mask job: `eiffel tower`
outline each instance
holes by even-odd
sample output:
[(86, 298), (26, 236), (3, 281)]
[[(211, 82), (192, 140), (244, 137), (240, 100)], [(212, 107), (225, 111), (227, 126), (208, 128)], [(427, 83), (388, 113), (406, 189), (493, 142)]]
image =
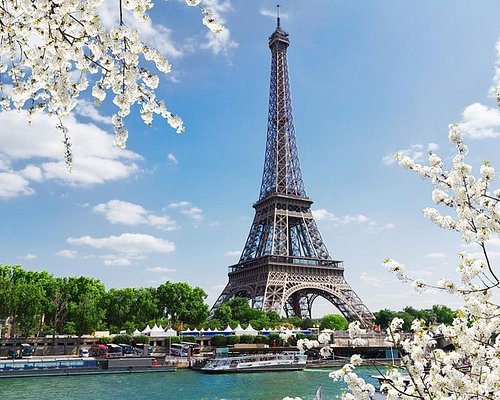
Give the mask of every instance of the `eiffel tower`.
[(229, 282), (212, 308), (212, 315), (220, 305), (238, 296), (250, 298), (252, 307), (267, 311), (276, 310), (280, 315), (310, 318), (313, 302), (319, 297), (323, 297), (339, 309), (348, 321), (359, 321), (364, 327), (373, 325), (374, 317), (344, 278), (343, 262), (331, 258), (318, 229), (310, 208), (313, 203), (306, 195), (299, 160), (292, 114), (287, 62), (288, 35), (280, 26), (280, 19), (278, 14), (276, 29), (269, 39), (269, 45), (272, 55), (267, 137), (264, 168), (259, 200), (253, 205), (255, 216), (243, 251), (238, 263), (229, 267)]

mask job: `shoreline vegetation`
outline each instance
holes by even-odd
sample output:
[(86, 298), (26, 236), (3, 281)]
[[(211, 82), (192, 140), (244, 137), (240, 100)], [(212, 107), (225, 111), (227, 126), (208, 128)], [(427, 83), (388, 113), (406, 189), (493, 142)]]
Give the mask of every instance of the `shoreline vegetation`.
[[(207, 295), (203, 289), (184, 282), (166, 282), (156, 287), (142, 288), (106, 289), (103, 283), (97, 279), (83, 276), (77, 277), (57, 277), (45, 271), (30, 271), (19, 266), (0, 265), (0, 337), (39, 337), (58, 334), (82, 336), (91, 334), (96, 331), (109, 331), (114, 334), (122, 332), (132, 333), (136, 329), (142, 330), (148, 325), (158, 324), (178, 331), (189, 328), (223, 329), (229, 325), (233, 328), (239, 325), (245, 327), (249, 325), (257, 329), (281, 327), (290, 329), (297, 328), (308, 329), (312, 327), (320, 329), (343, 330), (347, 329), (347, 321), (342, 315), (328, 314), (319, 319), (283, 318), (273, 311), (267, 312), (251, 308), (246, 298), (236, 298), (222, 305), (209, 320), (209, 307), (205, 302)], [(376, 329), (385, 329), (394, 317), (404, 319), (403, 330), (409, 330), (412, 321), (417, 318), (433, 323), (451, 324), (456, 313), (445, 306), (436, 305), (428, 310), (418, 310), (408, 306), (403, 311), (381, 310), (374, 313), (376, 317)]]

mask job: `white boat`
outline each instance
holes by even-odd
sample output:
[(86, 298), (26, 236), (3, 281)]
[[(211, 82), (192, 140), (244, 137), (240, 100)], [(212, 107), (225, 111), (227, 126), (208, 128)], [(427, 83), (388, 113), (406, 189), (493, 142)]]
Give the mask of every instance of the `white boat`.
[(228, 373), (251, 372), (303, 370), (306, 366), (307, 355), (298, 353), (280, 353), (278, 354), (258, 354), (234, 357), (223, 357), (210, 359), (205, 366), (200, 369), (203, 373)]

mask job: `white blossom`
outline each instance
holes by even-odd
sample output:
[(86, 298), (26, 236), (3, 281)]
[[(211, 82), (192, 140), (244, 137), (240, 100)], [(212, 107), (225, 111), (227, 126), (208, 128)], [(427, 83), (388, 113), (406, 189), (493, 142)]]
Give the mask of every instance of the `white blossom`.
[(420, 293), (425, 291), (426, 287), (426, 284), (424, 280), (422, 279), (418, 279), (413, 281), (413, 287), (415, 291), (420, 292)]
[[(116, 15), (121, 17), (119, 25), (106, 30), (99, 16), (102, 0), (46, 0), (30, 1), (4, 0), (0, 9), (0, 72), (2, 76), (2, 86), (0, 96), (0, 111), (7, 111), (13, 108), (26, 110), (29, 122), (37, 112), (46, 112), (61, 118), (69, 114), (75, 107), (80, 96), (91, 85), (91, 92), (96, 104), (104, 103), (109, 93), (117, 109), (112, 119), (115, 132), (115, 142), (118, 147), (125, 148), (128, 135), (123, 119), (130, 113), (133, 104), (141, 105), (141, 117), (146, 124), (151, 124), (154, 114), (161, 115), (179, 134), (185, 131), (182, 119), (169, 111), (163, 102), (156, 99), (155, 91), (158, 87), (160, 78), (155, 72), (140, 65), (141, 58), (151, 62), (147, 65), (163, 73), (170, 73), (172, 68), (168, 60), (157, 50), (149, 47), (141, 40), (138, 30), (123, 23), (122, 14), (130, 12), (140, 21), (149, 21), (147, 13), (153, 6), (152, 0), (125, 0), (117, 3)], [(214, 33), (220, 32), (224, 29), (214, 11), (208, 7), (203, 9), (203, 23)], [(73, 160), (70, 138), (61, 123), (57, 125), (64, 144), (65, 160), (70, 171)], [(198, 6), (201, 0), (185, 0), (189, 6)], [(10, 87), (8, 91), (3, 90), (3, 86)]]
[(388, 270), (396, 275), (399, 279), (404, 280), (406, 276), (405, 273), (405, 269), (404, 265), (399, 263), (396, 261), (392, 259), (388, 259), (384, 260), (384, 265)]
[[(498, 298), (500, 284), (493, 264), (496, 258), (487, 252), (491, 239), (499, 240), (500, 230), (500, 190), (491, 188), (495, 180), (495, 171), (488, 161), (481, 165), (479, 179), (472, 175), (472, 166), (466, 162), (468, 148), (463, 142), (458, 124), (451, 124), (449, 128), (449, 138), (458, 153), (453, 157), (451, 169), (446, 171), (440, 158), (433, 154), (429, 154), (429, 166), (421, 166), (408, 157), (398, 157), (402, 166), (414, 171), (433, 185), (432, 199), (441, 209), (427, 208), (422, 212), (430, 222), (442, 228), (456, 231), (468, 246), (477, 245), (478, 252), (471, 253), (464, 251), (459, 253), (460, 262), (457, 269), (460, 285), (447, 278), (442, 278), (434, 285), (408, 276), (403, 265), (391, 259), (384, 260), (384, 266), (402, 280), (411, 282), (417, 291), (432, 287), (457, 295), (462, 303), (451, 326), (442, 325), (430, 327), (422, 320), (414, 320), (411, 325), (411, 335), (402, 331), (404, 320), (395, 317), (387, 329), (386, 345), (399, 348), (402, 355), (401, 362), (405, 374), (410, 376), (410, 381), (397, 369), (390, 370), (384, 374), (391, 383), (384, 385), (388, 400), (405, 398), (454, 400), (491, 399), (500, 398), (500, 307), (494, 300)], [(343, 398), (358, 399), (369, 399), (369, 390), (353, 370), (360, 359), (352, 356), (350, 362), (330, 374), (333, 379), (342, 380), (347, 384), (350, 392)], [(360, 339), (360, 325), (351, 323), (349, 327), (350, 337)], [(445, 351), (437, 347), (440, 339), (453, 344), (453, 349)]]
[(322, 344), (325, 344), (330, 342), (330, 338), (331, 338), (330, 334), (326, 332), (323, 332), (319, 334), (318, 338), (318, 342)]

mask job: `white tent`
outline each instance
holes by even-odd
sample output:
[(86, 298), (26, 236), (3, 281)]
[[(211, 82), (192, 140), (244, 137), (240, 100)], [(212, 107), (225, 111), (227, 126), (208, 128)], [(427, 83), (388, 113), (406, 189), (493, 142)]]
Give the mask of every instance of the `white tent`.
[(155, 324), (153, 328), (151, 329), (150, 336), (153, 337), (164, 337), (166, 336), (164, 331), (162, 327)]
[(235, 335), (240, 336), (245, 334), (245, 330), (242, 328), (240, 324), (238, 324), (238, 325), (234, 330)]
[(222, 332), (224, 336), (226, 336), (230, 335), (234, 332), (232, 328), (228, 325)]
[(132, 334), (133, 338), (134, 337), (138, 336), (142, 334), (141, 331), (140, 332), (137, 328)]
[(199, 330), (198, 332), (197, 328), (195, 328), (191, 331), (192, 335), (197, 336), (199, 336)]
[(251, 325), (250, 323), (245, 329), (244, 332), (244, 334), (253, 336), (257, 336), (258, 335), (258, 331), (254, 329)]
[(172, 328), (168, 328), (165, 332), (165, 336), (168, 337), (177, 336), (177, 332), (173, 329)]
[(147, 327), (140, 333), (148, 335), (151, 331), (151, 329), (149, 325), (145, 326)]

